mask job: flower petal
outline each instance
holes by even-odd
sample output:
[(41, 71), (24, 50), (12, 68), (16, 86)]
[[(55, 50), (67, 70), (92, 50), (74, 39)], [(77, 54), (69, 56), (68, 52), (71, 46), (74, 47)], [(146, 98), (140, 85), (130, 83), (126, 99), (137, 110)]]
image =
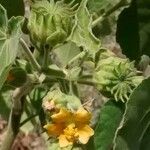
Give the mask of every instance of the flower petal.
[(61, 135), (57, 138), (59, 138), (59, 143), (60, 147), (65, 147), (73, 144), (73, 142), (68, 141), (65, 135), (61, 134), (63, 135)]
[(49, 136), (58, 136), (63, 132), (64, 126), (63, 124), (48, 124), (43, 127), (46, 129)]
[(58, 123), (67, 122), (67, 119), (68, 121), (71, 116), (72, 116), (71, 112), (67, 111), (68, 110), (63, 108), (61, 109), (60, 109), (59, 113), (52, 115), (51, 117), (53, 121), (54, 122)]
[(86, 125), (83, 127), (78, 129), (78, 133), (77, 131), (79, 138), (78, 136), (79, 142), (81, 142), (82, 144), (86, 144), (91, 136), (94, 135), (94, 131), (90, 126)]
[(90, 113), (87, 111), (82, 107), (81, 108), (80, 107), (74, 115), (75, 121), (78, 123), (85, 123), (86, 124), (87, 122), (88, 124), (91, 118), (91, 113)]

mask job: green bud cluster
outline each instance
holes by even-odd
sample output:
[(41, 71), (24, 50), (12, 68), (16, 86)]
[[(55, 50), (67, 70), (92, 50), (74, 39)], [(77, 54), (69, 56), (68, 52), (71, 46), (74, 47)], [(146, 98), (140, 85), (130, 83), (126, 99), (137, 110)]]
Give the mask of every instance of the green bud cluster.
[(76, 96), (72, 95), (68, 95), (64, 93), (62, 93), (59, 89), (55, 89), (57, 90), (49, 91), (47, 94), (43, 99), (43, 107), (45, 111), (47, 111), (51, 112), (56, 111), (61, 108), (65, 108), (69, 109), (73, 111), (77, 110), (80, 106), (81, 108), (81, 102)]
[(115, 98), (116, 101), (120, 100), (123, 102), (127, 101), (129, 96), (132, 93), (133, 89), (137, 87), (142, 81), (144, 78), (143, 76), (139, 76), (138, 73), (139, 73), (135, 67), (134, 66), (134, 62), (131, 62), (127, 59), (119, 58), (115, 56), (111, 56), (105, 59), (101, 59), (98, 64), (94, 74), (94, 80), (97, 84), (97, 88), (102, 92), (102, 94), (106, 95), (107, 97), (111, 97)]
[(75, 13), (74, 8), (75, 10), (76, 5), (72, 7), (72, 3), (67, 4), (62, 1), (57, 1), (55, 4), (54, 0), (51, 0), (50, 2), (46, 0), (41, 0), (43, 1), (38, 1), (33, 4), (31, 8), (31, 11), (28, 24), (28, 28), (30, 32), (30, 35), (32, 43), (39, 49), (41, 49), (43, 45), (50, 45), (51, 47), (55, 46), (60, 43), (64, 42), (69, 35), (70, 35), (73, 23), (73, 17)]

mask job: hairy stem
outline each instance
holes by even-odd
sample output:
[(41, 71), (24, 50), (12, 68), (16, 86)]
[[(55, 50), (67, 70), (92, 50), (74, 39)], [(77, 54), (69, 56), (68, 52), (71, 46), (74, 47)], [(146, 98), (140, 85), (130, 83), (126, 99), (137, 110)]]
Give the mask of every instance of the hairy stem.
[(20, 123), (20, 127), (27, 123), (28, 121), (32, 121), (30, 120), (36, 117), (37, 115), (38, 117), (38, 114), (33, 114), (33, 115), (27, 118)]
[(80, 58), (82, 58), (87, 54), (85, 53), (87, 52), (83, 51), (80, 53), (68, 62), (68, 66), (72, 64), (70, 63), (72, 63)]
[(13, 93), (12, 100), (13, 104), (10, 115), (9, 119), (8, 126), (6, 133), (6, 135), (3, 141), (1, 148), (1, 150), (10, 150), (15, 139), (19, 131), (20, 121), (22, 115), (24, 103), (25, 95), (29, 93), (33, 87), (29, 81), (27, 81), (27, 83), (21, 87), (15, 89)]
[(114, 12), (122, 7), (126, 6), (130, 3), (127, 2), (127, 0), (122, 0), (120, 1), (114, 6), (107, 11), (101, 16), (97, 18), (97, 19), (92, 22), (92, 28), (94, 28), (98, 23), (103, 21), (103, 20)]
[(82, 80), (78, 80), (77, 83), (79, 84), (83, 84), (91, 86), (95, 86), (96, 83), (91, 81)]
[[(59, 82), (59, 84), (61, 80), (62, 81), (68, 82), (71, 81), (62, 77), (61, 79), (61, 77), (57, 77), (57, 81), (56, 79), (52, 79), (50, 76), (46, 76), (46, 78), (44, 82), (45, 83), (51, 83), (49, 82), (53, 83), (52, 82), (54, 83)], [(78, 80), (72, 80), (72, 82), (77, 82), (79, 84), (83, 84), (91, 86), (95, 86), (97, 84), (93, 81), (88, 80), (90, 81), (82, 79), (80, 79)], [(92, 76), (91, 77), (92, 79)]]
[(45, 46), (44, 49), (44, 55), (43, 62), (43, 66), (45, 69), (48, 65), (49, 61), (49, 52), (53, 49), (51, 48), (53, 47), (49, 48)]
[(20, 43), (22, 46), (24, 51), (28, 57), (29, 61), (30, 61), (34, 68), (35, 69), (40, 72), (41, 71), (41, 67), (36, 60), (28, 47), (24, 40), (22, 38), (20, 39)]

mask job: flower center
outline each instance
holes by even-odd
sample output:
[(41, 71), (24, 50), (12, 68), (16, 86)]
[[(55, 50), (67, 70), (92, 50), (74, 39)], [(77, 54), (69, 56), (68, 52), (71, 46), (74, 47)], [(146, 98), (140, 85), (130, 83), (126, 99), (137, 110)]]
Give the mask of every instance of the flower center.
[(73, 142), (77, 140), (78, 136), (76, 133), (77, 133), (77, 127), (76, 129), (75, 124), (71, 124), (67, 126), (64, 130), (64, 134), (66, 137), (68, 141)]

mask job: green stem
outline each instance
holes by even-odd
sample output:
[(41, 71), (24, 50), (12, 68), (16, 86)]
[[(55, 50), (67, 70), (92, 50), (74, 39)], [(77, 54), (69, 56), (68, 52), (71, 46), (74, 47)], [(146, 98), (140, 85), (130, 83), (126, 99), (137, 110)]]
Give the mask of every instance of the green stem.
[[(55, 82), (53, 83), (58, 82), (60, 83), (60, 81), (63, 88), (64, 82), (68, 82), (70, 81), (64, 78), (59, 77), (58, 76), (56, 81), (56, 79), (52, 79), (50, 76), (46, 76), (46, 82), (43, 83)], [(92, 86), (94, 86), (96, 83), (92, 81), (89, 81), (81, 79), (79, 80), (73, 80), (70, 82), (77, 82), (79, 84), (84, 84)]]
[(92, 28), (93, 28), (99, 23), (103, 21), (105, 17), (104, 16), (103, 14), (101, 17), (100, 15), (97, 19), (92, 22)]
[[(30, 102), (28, 101), (26, 101), (26, 104), (24, 108), (24, 111), (29, 118), (30, 118), (30, 116), (34, 115), (33, 112), (33, 108)], [(36, 117), (32, 117), (30, 120), (31, 124), (36, 128), (38, 123), (37, 122), (35, 118)]]
[(32, 121), (30, 120), (32, 119), (38, 115), (39, 114), (33, 114), (33, 115), (27, 118), (20, 123), (20, 127), (27, 123), (28, 121)]
[(10, 150), (17, 135), (19, 131), (19, 125), (21, 117), (23, 111), (22, 109), (24, 104), (23, 99), (21, 100), (22, 102), (20, 106), (19, 105), (20, 109), (21, 110), (17, 109), (19, 110), (15, 110), (15, 108), (12, 109), (10, 114), (8, 126), (6, 134), (3, 142), (1, 146), (1, 150)]
[(48, 65), (49, 55), (49, 51), (50, 53), (51, 49), (45, 47), (43, 48), (44, 50), (44, 55), (43, 62), (43, 66), (45, 69)]
[(69, 94), (72, 94), (70, 95), (74, 94), (72, 86), (72, 81), (69, 81)]
[(90, 85), (91, 86), (95, 86), (96, 83), (95, 83), (91, 81), (82, 80), (78, 80), (77, 83), (82, 84)]
[(72, 95), (77, 95), (75, 96), (79, 97), (79, 93), (78, 89), (77, 82), (73, 81), (69, 81), (69, 94)]
[(41, 67), (36, 60), (28, 47), (24, 40), (21, 38), (20, 40), (20, 44), (21, 44), (25, 53), (27, 54), (28, 58), (33, 66), (37, 71), (41, 72)]
[(122, 0), (120, 1), (114, 6), (107, 11), (101, 16), (97, 18), (97, 19), (92, 22), (92, 28), (94, 28), (97, 24), (101, 22), (107, 17), (113, 13), (117, 10), (121, 8), (122, 7), (129, 5), (130, 4), (126, 1), (128, 0)]
[(35, 59), (38, 59), (40, 55), (40, 52), (35, 48), (34, 47), (33, 56)]
[(69, 93), (69, 83), (68, 85), (69, 81), (68, 80), (59, 78), (58, 81), (59, 84), (62, 91), (67, 94)]
[(85, 53), (87, 52), (83, 51), (80, 53), (68, 62), (68, 66), (72, 64), (70, 63), (72, 63), (78, 59), (83, 57), (87, 54)]
[(25, 95), (29, 93), (33, 87), (31, 83), (28, 80), (27, 83), (21, 87), (17, 88), (14, 90), (12, 98), (13, 104), (10, 115), (7, 129), (6, 134), (6, 136), (5, 136), (1, 146), (1, 150), (10, 150), (15, 139), (19, 131), (20, 121), (23, 111), (24, 105)]

